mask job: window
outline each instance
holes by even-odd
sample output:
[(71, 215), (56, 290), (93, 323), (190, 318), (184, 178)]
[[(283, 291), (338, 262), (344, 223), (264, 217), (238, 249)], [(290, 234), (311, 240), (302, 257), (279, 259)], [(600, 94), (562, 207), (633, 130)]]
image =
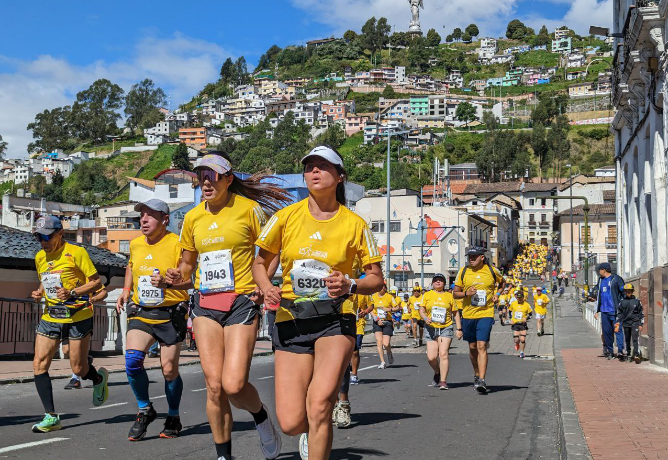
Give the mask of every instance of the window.
[(171, 199), (174, 199), (178, 197), (178, 185), (174, 184), (169, 184), (169, 194)]
[(587, 240), (588, 244), (592, 244), (591, 233), (591, 227), (589, 226), (585, 227), (583, 224), (580, 228), (580, 240), (582, 245)]
[(535, 204), (535, 199), (529, 199), (529, 204), (530, 206), (534, 206)]
[(541, 206), (545, 207), (546, 205), (546, 199), (541, 199)]
[(120, 240), (119, 243), (119, 252), (128, 254), (130, 251), (130, 241), (128, 240)]
[[(374, 233), (385, 233), (386, 229), (385, 225), (385, 221), (371, 221), (371, 231)], [(401, 231), (401, 221), (390, 221), (390, 232), (395, 233)]]
[(545, 214), (541, 214), (541, 222), (547, 222), (547, 215)]
[(529, 213), (529, 222), (532, 223), (530, 222), (535, 222), (535, 214), (531, 213), (530, 215)]

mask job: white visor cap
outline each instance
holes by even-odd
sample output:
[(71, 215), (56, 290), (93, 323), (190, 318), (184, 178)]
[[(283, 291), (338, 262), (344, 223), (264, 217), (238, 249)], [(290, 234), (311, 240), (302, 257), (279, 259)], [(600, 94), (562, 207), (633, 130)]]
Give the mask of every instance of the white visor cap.
[(301, 160), (302, 164), (305, 164), (306, 160), (311, 157), (315, 156), (320, 157), (335, 165), (339, 165), (342, 169), (344, 167), (343, 161), (339, 155), (333, 150), (329, 147), (325, 146), (318, 146), (313, 149), (305, 156)]

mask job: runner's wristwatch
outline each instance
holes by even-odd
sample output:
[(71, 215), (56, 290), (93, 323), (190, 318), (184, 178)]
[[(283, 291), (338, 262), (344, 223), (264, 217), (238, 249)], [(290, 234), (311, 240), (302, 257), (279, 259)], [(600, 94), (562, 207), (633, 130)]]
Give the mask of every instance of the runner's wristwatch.
[(355, 294), (357, 290), (357, 284), (355, 280), (351, 278), (350, 280), (351, 284), (349, 289), (349, 293), (347, 294), (351, 295)]

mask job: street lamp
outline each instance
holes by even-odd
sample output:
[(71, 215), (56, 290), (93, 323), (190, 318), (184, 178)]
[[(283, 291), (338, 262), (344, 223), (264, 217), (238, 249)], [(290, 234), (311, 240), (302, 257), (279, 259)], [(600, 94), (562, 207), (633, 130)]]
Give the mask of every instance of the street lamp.
[[(570, 219), (571, 223), (570, 228), (571, 250), (571, 270), (573, 270), (574, 262), (574, 232), (573, 225), (574, 227), (573, 206), (572, 197), (570, 200)], [(573, 192), (572, 187), (573, 185), (572, 166), (570, 163), (565, 166), (569, 168), (570, 189), (570, 193), (571, 197)]]
[(387, 156), (386, 161), (387, 163), (386, 188), (387, 201), (386, 206), (387, 210), (386, 229), (386, 259), (387, 281), (389, 285), (390, 279), (391, 264), (390, 257), (390, 227), (391, 211), (390, 198), (391, 194), (390, 175), (391, 149), (391, 139), (392, 135), (399, 135), (408, 133), (408, 130), (394, 131), (387, 125)]

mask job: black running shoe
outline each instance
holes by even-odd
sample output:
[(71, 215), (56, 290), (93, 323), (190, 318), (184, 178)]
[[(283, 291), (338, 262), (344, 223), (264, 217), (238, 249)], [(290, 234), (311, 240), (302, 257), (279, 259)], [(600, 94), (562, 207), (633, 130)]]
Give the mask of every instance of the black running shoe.
[(480, 378), (478, 376), (474, 376), (473, 385), (474, 390), (477, 391), (480, 382)]
[(78, 379), (73, 377), (64, 388), (64, 389), (68, 390), (75, 389), (80, 389), (82, 385), (81, 384), (81, 380)]
[(439, 385), (440, 379), (440, 374), (434, 374), (433, 379), (429, 386), (436, 387), (440, 386)]
[(157, 413), (151, 404), (147, 409), (142, 410), (137, 414), (135, 422), (131, 428), (128, 435), (128, 439), (131, 441), (138, 441), (142, 439), (146, 434), (147, 429), (148, 425), (154, 421), (157, 417)]
[(487, 392), (487, 388), (486, 383), (484, 379), (479, 379), (478, 386), (476, 389), (477, 390), (479, 394), (486, 394)]
[(182, 425), (180, 422), (180, 416), (167, 416), (165, 421), (164, 428), (160, 434), (160, 438), (165, 438), (169, 439), (178, 437), (179, 433), (182, 429)]

